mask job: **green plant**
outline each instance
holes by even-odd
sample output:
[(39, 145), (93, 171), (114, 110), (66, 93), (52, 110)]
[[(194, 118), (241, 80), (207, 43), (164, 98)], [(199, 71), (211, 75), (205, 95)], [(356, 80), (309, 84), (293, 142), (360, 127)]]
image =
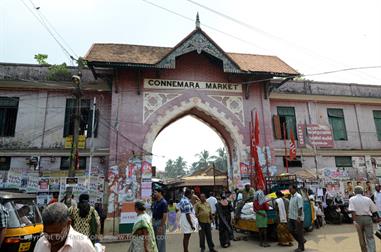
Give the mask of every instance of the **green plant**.
[(48, 72), (47, 79), (53, 81), (70, 81), (71, 77), (71, 73), (67, 67), (66, 63), (63, 63), (59, 65), (53, 65), (49, 67)]
[(42, 65), (46, 65), (48, 64), (47, 60), (48, 56), (47, 54), (36, 54), (35, 56), (34, 54), (34, 58), (38, 63), (38, 64)]

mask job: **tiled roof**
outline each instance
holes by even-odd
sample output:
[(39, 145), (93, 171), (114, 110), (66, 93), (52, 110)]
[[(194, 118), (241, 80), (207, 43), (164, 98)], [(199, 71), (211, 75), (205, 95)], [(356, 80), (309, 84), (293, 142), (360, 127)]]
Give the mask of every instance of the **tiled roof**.
[[(139, 45), (121, 44), (101, 43), (97, 43), (92, 45), (85, 57), (88, 62), (129, 64), (150, 65), (154, 66), (173, 49), (169, 47), (145, 46)], [(231, 53), (226, 53), (240, 68), (244, 72), (263, 72), (275, 74), (298, 75), (299, 73), (276, 56), (270, 56), (249, 54)]]

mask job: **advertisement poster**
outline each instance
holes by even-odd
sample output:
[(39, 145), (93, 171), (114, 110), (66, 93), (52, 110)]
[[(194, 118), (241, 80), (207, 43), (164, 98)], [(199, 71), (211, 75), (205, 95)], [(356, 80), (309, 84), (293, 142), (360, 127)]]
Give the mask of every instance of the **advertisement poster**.
[(49, 179), (47, 178), (40, 178), (39, 181), (39, 191), (48, 191), (49, 189)]
[(240, 165), (240, 170), (241, 178), (242, 180), (247, 179), (249, 179), (250, 175), (250, 167), (248, 163), (247, 161), (247, 163), (241, 162)]
[(74, 187), (77, 186), (78, 182), (78, 178), (66, 178), (65, 187), (66, 188), (70, 187)]
[(39, 174), (37, 173), (30, 173), (28, 178), (26, 190), (29, 193), (36, 193), (38, 191), (39, 187)]
[(333, 167), (331, 168), (324, 168), (323, 171), (323, 176), (328, 179), (345, 180), (350, 178), (348, 171), (348, 169), (344, 168), (337, 168)]
[(126, 202), (133, 202), (137, 199), (147, 199), (151, 197), (152, 191), (152, 186), (151, 182), (152, 174), (152, 167), (151, 163), (145, 160), (143, 162), (140, 157), (134, 156), (126, 160), (121, 162), (117, 165), (110, 167), (108, 173), (108, 181), (109, 181), (107, 190), (109, 195), (108, 202), (108, 212), (109, 216), (118, 208), (122, 206)]
[(135, 222), (137, 215), (137, 214), (135, 211), (135, 207), (133, 202), (127, 202), (122, 204), (121, 214), (120, 219), (120, 223), (123, 224), (131, 224)]
[(357, 170), (357, 180), (367, 180), (367, 169), (365, 159), (366, 158), (362, 156), (360, 157), (352, 157), (352, 165), (355, 170)]
[(50, 177), (49, 180), (49, 191), (59, 191), (60, 189), (60, 178), (58, 177)]
[(20, 172), (12, 170), (9, 170), (7, 175), (7, 179), (6, 186), (8, 188), (19, 188), (21, 187), (22, 175)]

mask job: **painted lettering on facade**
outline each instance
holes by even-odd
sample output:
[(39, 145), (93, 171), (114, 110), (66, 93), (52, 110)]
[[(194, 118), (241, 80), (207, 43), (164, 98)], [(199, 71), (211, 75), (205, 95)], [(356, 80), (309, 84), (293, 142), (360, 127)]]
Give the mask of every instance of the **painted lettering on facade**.
[(181, 80), (173, 80), (153, 79), (144, 79), (144, 88), (147, 89), (191, 89), (210, 90), (214, 91), (237, 92), (242, 92), (241, 84), (231, 83), (208, 82), (195, 81)]

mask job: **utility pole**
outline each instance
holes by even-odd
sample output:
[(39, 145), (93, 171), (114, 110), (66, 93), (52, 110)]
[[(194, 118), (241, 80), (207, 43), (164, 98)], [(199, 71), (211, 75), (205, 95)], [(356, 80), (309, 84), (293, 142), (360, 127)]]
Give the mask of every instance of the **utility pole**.
[(80, 119), (81, 117), (81, 99), (82, 95), (81, 88), (81, 76), (79, 75), (73, 75), (72, 78), (72, 82), (74, 83), (75, 87), (73, 91), (73, 95), (75, 96), (75, 110), (74, 121), (73, 138), (71, 154), (70, 159), (70, 164), (69, 168), (68, 177), (75, 177), (75, 169), (77, 168), (79, 160), (78, 142), (79, 138)]
[(95, 125), (96, 107), (96, 98), (95, 96), (93, 101), (92, 118), (92, 124), (91, 133), (90, 146), (90, 150), (89, 167), (88, 171), (89, 179), (89, 183), (88, 185), (90, 190), (91, 173), (92, 167), (92, 160), (93, 156), (94, 148), (93, 140), (95, 136)]

